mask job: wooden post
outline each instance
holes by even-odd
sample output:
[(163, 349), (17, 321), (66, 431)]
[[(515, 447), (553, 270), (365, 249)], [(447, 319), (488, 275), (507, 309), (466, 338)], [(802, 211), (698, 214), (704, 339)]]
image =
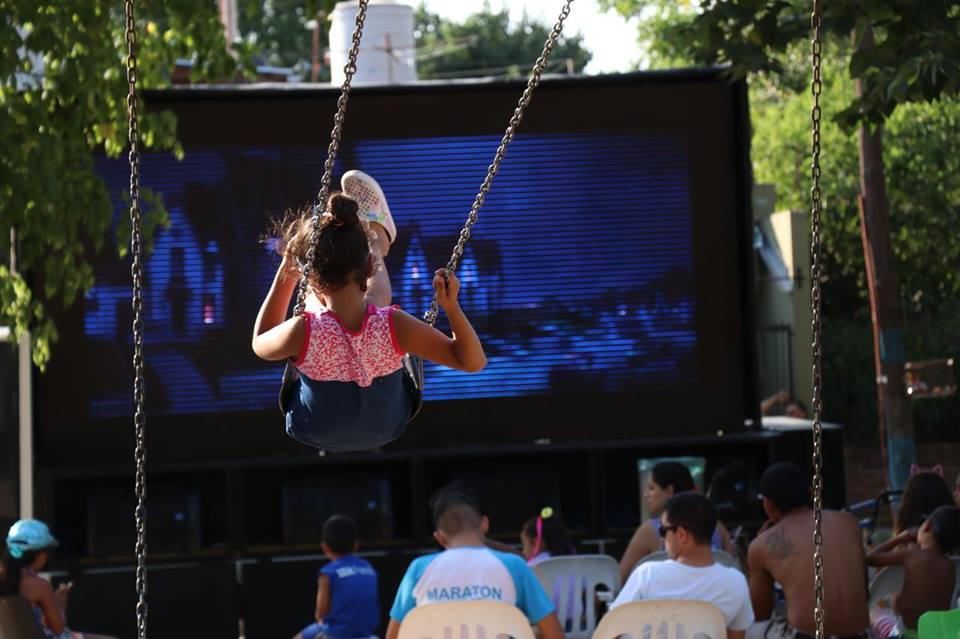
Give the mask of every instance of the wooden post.
[[(864, 255), (867, 266), (874, 340), (876, 378), (880, 437), (885, 449), (887, 483), (889, 488), (902, 489), (909, 478), (909, 468), (917, 460), (913, 420), (903, 381), (904, 352), (902, 311), (899, 298), (894, 255), (890, 238), (889, 207), (886, 190), (882, 140), (883, 126), (877, 125), (871, 130), (862, 125), (859, 131), (859, 152), (861, 199), (861, 232), (864, 243)], [(874, 46), (873, 30), (868, 26), (859, 41), (859, 48), (868, 49)], [(856, 93), (859, 98), (864, 94), (863, 80), (856, 80)]]

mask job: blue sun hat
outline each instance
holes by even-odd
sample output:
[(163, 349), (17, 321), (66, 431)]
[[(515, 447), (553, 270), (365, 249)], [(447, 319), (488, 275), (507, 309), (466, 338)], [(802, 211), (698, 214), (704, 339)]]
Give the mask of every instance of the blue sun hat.
[(6, 544), (11, 556), (18, 559), (22, 557), (26, 552), (37, 551), (57, 546), (58, 542), (51, 534), (46, 524), (41, 521), (32, 519), (22, 519), (12, 525), (6, 539)]

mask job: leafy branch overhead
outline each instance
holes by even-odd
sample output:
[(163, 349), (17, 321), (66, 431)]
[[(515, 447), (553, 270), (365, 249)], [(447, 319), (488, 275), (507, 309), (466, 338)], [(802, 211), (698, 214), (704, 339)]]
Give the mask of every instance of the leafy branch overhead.
[[(99, 0), (0, 0), (0, 83), (0, 227), (16, 230), (18, 270), (0, 269), (0, 325), (11, 325), (16, 335), (28, 330), (33, 334), (35, 363), (44, 366), (57, 333), (47, 310), (51, 303), (70, 305), (93, 285), (90, 255), (101, 250), (111, 234), (116, 203), (94, 171), (94, 152), (102, 151), (113, 158), (125, 151), (127, 134), (124, 19), (122, 3)], [(159, 88), (170, 84), (170, 74), (179, 58), (192, 60), (192, 78), (198, 81), (234, 78), (246, 57), (244, 47), (235, 47), (238, 58), (228, 55), (215, 3), (199, 3), (188, 0), (154, 0), (137, 16), (140, 88)], [(170, 113), (142, 113), (141, 137), (144, 149), (184, 153), (176, 141), (176, 122)], [(149, 225), (164, 224), (167, 218), (161, 199), (146, 192), (144, 197)], [(6, 256), (9, 236), (0, 238)], [(126, 239), (121, 237), (116, 243), (122, 254)], [(29, 273), (30, 287), (21, 274)]]
[[(845, 66), (851, 78), (863, 81), (865, 90), (862, 96), (853, 98), (837, 115), (838, 122), (849, 130), (861, 123), (880, 123), (890, 115), (899, 104), (956, 96), (960, 87), (960, 2), (947, 0), (926, 2), (911, 0), (834, 0), (823, 3), (822, 27), (825, 40), (847, 40), (871, 27), (876, 40), (875, 46), (867, 51), (851, 46)], [(699, 5), (684, 13), (682, 20), (673, 20), (659, 32), (664, 41), (657, 48), (700, 64), (729, 64), (731, 77), (738, 78), (754, 75), (781, 75), (788, 72), (791, 52), (796, 43), (810, 40), (810, 2), (794, 0), (745, 0), (729, 1), (703, 0)], [(643, 15), (663, 9), (663, 0), (601, 0), (602, 5), (615, 8), (626, 16)]]

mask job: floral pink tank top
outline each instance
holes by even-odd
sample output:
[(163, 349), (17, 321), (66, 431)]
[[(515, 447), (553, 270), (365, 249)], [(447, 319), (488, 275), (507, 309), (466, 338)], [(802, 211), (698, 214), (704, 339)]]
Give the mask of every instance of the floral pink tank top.
[(391, 374), (401, 368), (404, 353), (399, 346), (393, 324), (393, 306), (378, 308), (370, 304), (360, 330), (356, 332), (347, 329), (333, 312), (322, 308), (317, 312), (305, 312), (305, 331), (304, 346), (294, 365), (302, 374), (316, 381), (354, 382), (362, 387), (369, 387), (376, 378)]

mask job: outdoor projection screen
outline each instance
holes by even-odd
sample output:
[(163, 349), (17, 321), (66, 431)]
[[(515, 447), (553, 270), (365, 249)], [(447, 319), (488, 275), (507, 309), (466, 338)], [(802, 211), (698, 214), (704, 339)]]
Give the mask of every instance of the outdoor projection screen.
[[(427, 365), (425, 410), (394, 448), (627, 438), (736, 429), (751, 415), (753, 370), (746, 317), (749, 250), (744, 90), (711, 72), (544, 81), (501, 167), (460, 264), (461, 303), (482, 338), (490, 363), (481, 374), (467, 374)], [(174, 111), (186, 154), (180, 162), (166, 152), (143, 155), (143, 185), (163, 196), (171, 226), (158, 230), (145, 268), (146, 374), (152, 456), (175, 460), (298, 451), (285, 437), (276, 400), (282, 365), (259, 361), (250, 350), (251, 326), (279, 261), (264, 241), (270, 219), (311, 202), (319, 186), (337, 92), (330, 89), (188, 88), (146, 95), (149, 109)], [(446, 263), (521, 90), (520, 83), (469, 83), (356, 89), (352, 95), (334, 177), (356, 167), (379, 179), (400, 231), (387, 261), (397, 305), (420, 317), (430, 302), (432, 272)], [(38, 378), (37, 414), (47, 459), (102, 458), (125, 450), (131, 407), (129, 269), (109, 243), (96, 260), (96, 284), (85, 298), (59, 314), (61, 336), (49, 371)], [(96, 164), (122, 217), (128, 177), (127, 159), (97, 158)]]

